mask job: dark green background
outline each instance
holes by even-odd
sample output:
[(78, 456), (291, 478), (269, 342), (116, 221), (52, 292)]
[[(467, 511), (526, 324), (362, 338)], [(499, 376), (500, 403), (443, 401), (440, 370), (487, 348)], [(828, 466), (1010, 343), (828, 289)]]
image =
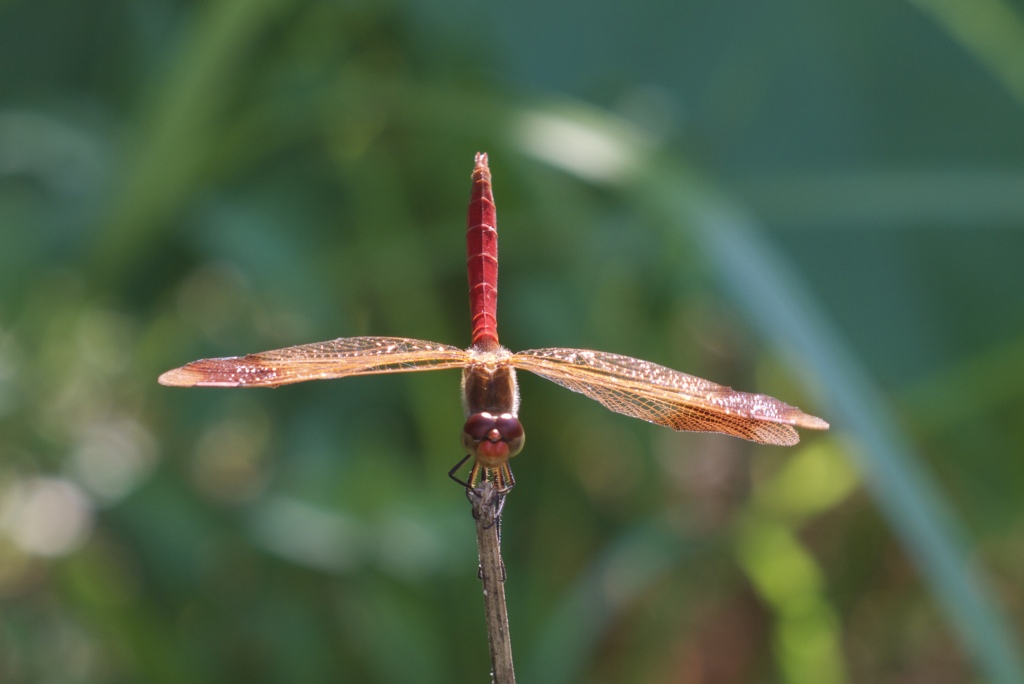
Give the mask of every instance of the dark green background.
[(490, 152), (501, 234), (500, 334), (511, 349), (572, 345), (633, 355), (800, 405), (834, 426), (787, 451), (723, 437), (678, 434), (617, 415), (541, 379), (521, 378), (527, 447), (513, 465), (519, 483), (506, 504), (503, 541), (512, 639), (520, 682), (1016, 682), (1024, 679), (1019, 653), (1024, 606), (1024, 233), (1024, 7), (1018, 1), (814, 2), (347, 2), (288, 0), (8, 0), (0, 2), (0, 680), (7, 682), (487, 682), (488, 662), (471, 519), (463, 494), (444, 474), (460, 458), (457, 372), (361, 378), (267, 390), (179, 390), (156, 385), (158, 373), (196, 358), (239, 354), (342, 336), (399, 335), (465, 346), (469, 339), (463, 232), (473, 153)]

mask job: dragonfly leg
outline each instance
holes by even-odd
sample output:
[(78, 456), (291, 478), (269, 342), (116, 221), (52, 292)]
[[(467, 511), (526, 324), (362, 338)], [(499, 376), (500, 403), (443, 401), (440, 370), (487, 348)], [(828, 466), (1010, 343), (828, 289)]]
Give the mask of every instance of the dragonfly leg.
[[(489, 479), (487, 473), (488, 469), (482, 468), (479, 462), (475, 462), (470, 470), (469, 476), (467, 481), (463, 481), (456, 476), (456, 472), (464, 465), (471, 455), (467, 455), (462, 459), (450, 470), (448, 474), (451, 479), (465, 488), (466, 495), (472, 504), (475, 498), (479, 500), (480, 496), (476, 489), (476, 484), (483, 471), (485, 479)], [(473, 511), (474, 518), (478, 518), (478, 510), (474, 504)], [(500, 506), (497, 512), (500, 515)]]
[[(494, 520), (498, 522), (505, 503), (505, 496), (516, 483), (507, 462), (498, 468), (490, 468), (482, 466), (477, 460), (471, 468), (468, 479), (464, 481), (457, 477), (456, 473), (472, 455), (467, 455), (456, 464), (448, 473), (451, 479), (465, 488), (468, 499), (472, 502), (480, 497), (475, 486), (480, 479), (493, 483), (495, 496), (491, 505), (494, 509)], [(474, 518), (477, 512), (474, 508)], [(488, 528), (495, 523), (491, 523)]]
[(505, 502), (505, 498), (515, 484), (515, 481), (507, 462), (498, 468), (486, 468), (484, 477), (494, 485), (495, 496), (494, 505), (494, 520), (498, 524)]
[[(454, 481), (464, 487), (468, 490), (472, 489), (472, 485), (468, 482), (461, 480), (456, 476), (456, 472), (472, 457), (468, 454), (463, 458), (448, 472), (448, 476)], [(471, 479), (475, 472), (475, 465), (474, 468), (471, 472)]]
[(499, 524), (499, 537), (500, 535), (500, 519), (505, 503), (505, 494), (497, 494), (494, 516), (494, 519), (497, 524)]
[(499, 493), (503, 495), (508, 493), (515, 485), (515, 479), (509, 465), (506, 461), (498, 470), (498, 489)]
[(468, 481), (468, 489), (475, 490), (482, 468), (479, 462), (475, 461), (470, 471)]
[[(483, 529), (489, 529), (495, 525), (498, 525), (498, 532), (500, 538), (500, 525), (501, 515), (505, 501), (505, 495), (500, 493), (495, 490), (495, 497), (490, 504), (490, 507), (494, 510), (491, 522), (484, 525)], [(476, 495), (477, 490), (467, 490)]]

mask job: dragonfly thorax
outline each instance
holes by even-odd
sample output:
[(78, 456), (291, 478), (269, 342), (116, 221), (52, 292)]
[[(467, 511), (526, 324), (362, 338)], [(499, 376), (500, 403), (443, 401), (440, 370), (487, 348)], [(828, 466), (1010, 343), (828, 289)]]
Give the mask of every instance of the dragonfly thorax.
[(464, 368), (462, 382), (462, 395), (464, 411), (467, 417), (477, 413), (486, 412), (497, 415), (507, 413), (517, 417), (519, 405), (519, 394), (515, 371), (509, 361), (511, 354), (506, 350), (500, 349), (496, 352), (479, 352), (473, 357), (474, 362)]

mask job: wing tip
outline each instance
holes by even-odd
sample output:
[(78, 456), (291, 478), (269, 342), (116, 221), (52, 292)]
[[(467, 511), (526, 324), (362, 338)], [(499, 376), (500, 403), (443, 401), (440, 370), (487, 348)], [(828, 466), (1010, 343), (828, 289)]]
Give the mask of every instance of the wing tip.
[(820, 430), (826, 430), (830, 429), (830, 424), (821, 418), (801, 412), (794, 419), (793, 424), (798, 427), (805, 429)]
[(195, 363), (165, 372), (158, 377), (158, 383), (165, 386), (188, 387), (237, 387), (243, 384), (236, 380), (212, 380), (204, 370), (195, 368)]
[(181, 367), (162, 373), (158, 378), (158, 383), (165, 386), (196, 386), (198, 379), (195, 374), (191, 372), (185, 367)]

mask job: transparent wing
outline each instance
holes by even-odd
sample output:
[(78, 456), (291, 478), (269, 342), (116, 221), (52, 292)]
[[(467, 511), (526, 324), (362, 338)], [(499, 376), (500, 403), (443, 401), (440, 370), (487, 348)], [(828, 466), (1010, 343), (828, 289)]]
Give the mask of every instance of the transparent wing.
[(511, 362), (515, 367), (531, 372), (596, 400), (613, 411), (678, 430), (725, 433), (763, 444), (792, 445), (800, 441), (795, 426), (812, 429), (828, 429), (828, 423), (769, 396), (741, 392), (643, 360), (609, 353), (579, 349), (551, 348), (523, 351), (513, 355)]
[(272, 387), (305, 381), (371, 374), (418, 371), (461, 367), (466, 364), (467, 352), (456, 347), (425, 341), (393, 337), (356, 337), (338, 339), (236, 357), (199, 360), (162, 374), (159, 378), (160, 384), (176, 386), (207, 386), (226, 387), (249, 386)]

